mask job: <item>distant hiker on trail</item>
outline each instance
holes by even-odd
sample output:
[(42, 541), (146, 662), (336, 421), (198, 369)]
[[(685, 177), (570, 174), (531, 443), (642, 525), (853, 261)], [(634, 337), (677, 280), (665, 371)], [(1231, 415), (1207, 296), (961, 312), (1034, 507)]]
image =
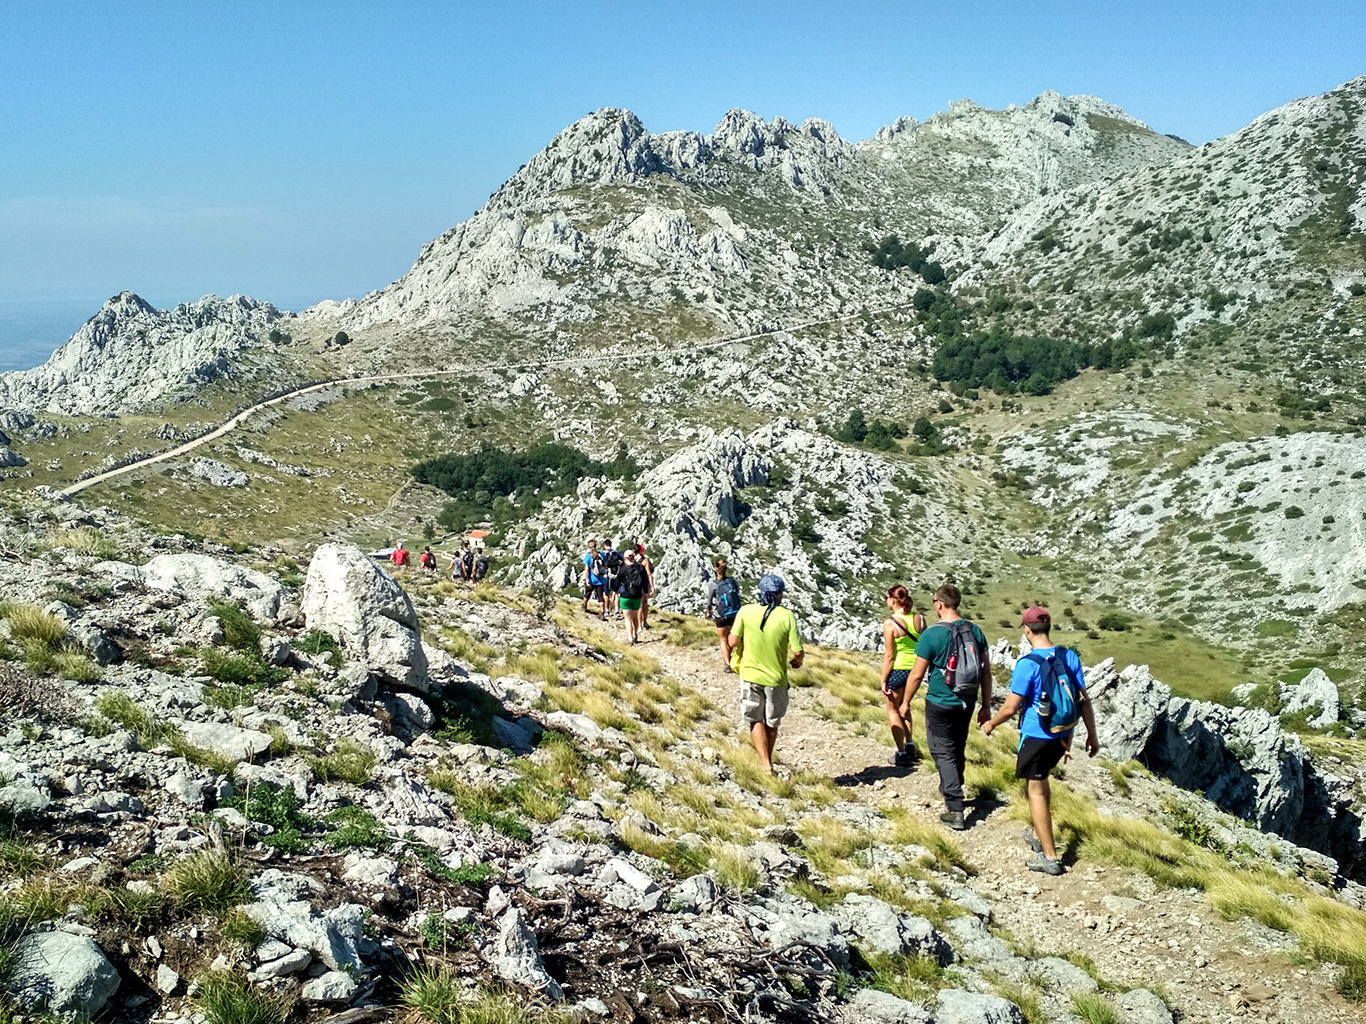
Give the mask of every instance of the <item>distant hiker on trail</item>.
[(1086, 692), (1081, 663), (1075, 651), (1054, 645), (1050, 637), (1051, 617), (1046, 607), (1032, 606), (1024, 612), (1021, 623), (1031, 650), (1017, 661), (1011, 679), (1010, 692), (1001, 709), (980, 727), (987, 736), (1023, 707), (1016, 770), (1017, 779), (1025, 779), (1032, 826), (1024, 831), (1023, 840), (1035, 853), (1025, 864), (1029, 870), (1059, 876), (1064, 872), (1055, 847), (1052, 828), (1049, 772), (1069, 753), (1074, 727), (1079, 718), (1087, 728), (1086, 751), (1094, 758), (1100, 749), (1091, 705)]
[(489, 559), (485, 553), (481, 551), (475, 560), (473, 574), (473, 579), (476, 583), (482, 581), (487, 575), (489, 564)]
[(647, 630), (651, 628), (648, 621), (650, 607), (649, 598), (655, 594), (655, 585), (653, 573), (653, 563), (647, 554), (644, 543), (637, 543), (635, 547), (638, 562), (643, 566), (648, 578), (648, 585), (642, 600), (640, 615), (640, 628)]
[(731, 650), (728, 641), (732, 625), (741, 606), (741, 596), (738, 582), (727, 574), (728, 563), (724, 557), (718, 557), (715, 562), (715, 579), (708, 581), (706, 616), (712, 618), (717, 630), (724, 668), (727, 673), (731, 672), (730, 664)]
[(619, 603), (624, 613), (629, 645), (638, 643), (641, 605), (648, 587), (648, 573), (640, 563), (634, 550), (627, 549), (620, 578), (621, 594)]
[(739, 674), (741, 678), (741, 717), (750, 729), (751, 738), (764, 770), (773, 775), (772, 756), (780, 723), (788, 707), (788, 667), (800, 668), (804, 655), (796, 618), (790, 610), (780, 606), (786, 583), (776, 574), (767, 574), (758, 583), (760, 604), (743, 606), (735, 617), (728, 640), (729, 647), (740, 649)]
[(607, 604), (604, 610), (605, 614), (614, 614), (619, 619), (623, 616), (618, 604), (620, 576), (624, 563), (621, 552), (614, 549), (612, 539), (603, 539), (602, 557), (604, 578), (604, 596)]
[(948, 583), (934, 591), (933, 606), (939, 621), (925, 629), (915, 647), (915, 659), (899, 710), (903, 719), (909, 720), (910, 703), (928, 672), (929, 678), (925, 702), (925, 719), (928, 747), (940, 777), (940, 791), (947, 809), (939, 819), (955, 831), (966, 829), (963, 792), (966, 744), (974, 708), (981, 697), (980, 722), (990, 716), (992, 679), (986, 641), (981, 629), (960, 616), (957, 610), (962, 598), (959, 589)]
[(437, 567), (437, 560), (430, 547), (426, 546), (420, 556), (419, 560), (420, 566), (430, 572), (435, 572)]
[(472, 581), (474, 570), (475, 557), (469, 542), (465, 541), (462, 545), (460, 556), (461, 560), (461, 578), (466, 581)]
[(459, 577), (461, 556), (458, 551), (451, 559), (447, 572), (450, 580), (455, 582)]
[(892, 763), (898, 767), (912, 767), (917, 754), (911, 735), (911, 720), (908, 704), (906, 713), (902, 709), (904, 691), (915, 663), (915, 646), (926, 627), (924, 616), (913, 612), (912, 599), (905, 585), (897, 584), (887, 590), (886, 604), (891, 613), (883, 622), (884, 656), (882, 670), (882, 690), (885, 700), (887, 718), (896, 749)]
[(396, 547), (391, 553), (390, 558), (393, 565), (397, 568), (404, 568), (408, 566), (410, 556), (408, 551), (404, 546), (402, 541), (399, 541)]
[(603, 561), (595, 539), (589, 539), (588, 550), (582, 557), (581, 561), (584, 568), (582, 609), (586, 614), (589, 610), (588, 605), (591, 600), (601, 600), (600, 617), (605, 620), (607, 616), (607, 600), (605, 594)]

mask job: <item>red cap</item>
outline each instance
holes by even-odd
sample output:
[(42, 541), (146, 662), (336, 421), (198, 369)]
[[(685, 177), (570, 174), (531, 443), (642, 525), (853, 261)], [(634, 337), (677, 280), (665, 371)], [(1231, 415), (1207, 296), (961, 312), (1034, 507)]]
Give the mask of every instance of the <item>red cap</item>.
[(1021, 626), (1040, 626), (1047, 627), (1051, 626), (1051, 615), (1046, 607), (1036, 605), (1030, 607), (1023, 612)]

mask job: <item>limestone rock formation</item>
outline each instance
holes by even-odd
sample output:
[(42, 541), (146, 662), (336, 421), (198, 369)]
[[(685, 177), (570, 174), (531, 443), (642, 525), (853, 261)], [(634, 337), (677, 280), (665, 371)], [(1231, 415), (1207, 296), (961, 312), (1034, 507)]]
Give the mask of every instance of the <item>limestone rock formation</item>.
[[(208, 555), (193, 553), (176, 553), (156, 556), (139, 568), (136, 574), (147, 586), (157, 589), (179, 591), (199, 597), (214, 596), (240, 602), (259, 620), (272, 623), (279, 612), (287, 590), (280, 582), (256, 570), (229, 563)], [(121, 563), (100, 563), (114, 574), (126, 574), (129, 567)]]
[(1303, 711), (1316, 712), (1309, 717), (1307, 724), (1312, 728), (1327, 728), (1338, 721), (1343, 713), (1338, 688), (1321, 668), (1315, 667), (1296, 684), (1281, 683), (1281, 714), (1293, 714)]
[(355, 546), (329, 542), (318, 547), (310, 563), (303, 593), (303, 610), (308, 626), (331, 633), (346, 650), (361, 660), (371, 671), (392, 683), (411, 688), (424, 689), (428, 686), (427, 661), (420, 637), (418, 619), (410, 599), (399, 584)]
[(101, 1011), (120, 985), (119, 973), (92, 938), (63, 931), (32, 932), (20, 939), (13, 952), (13, 964), (7, 980), (9, 990), (24, 1008), (36, 1011), (46, 1011), (56, 1016), (89, 1020)]
[(0, 406), (29, 413), (50, 412), (68, 415), (105, 415), (146, 410), (190, 397), (204, 384), (221, 376), (245, 371), (243, 358), (250, 348), (266, 345), (271, 327), (282, 315), (270, 305), (241, 295), (223, 299), (213, 296), (160, 311), (130, 291), (112, 297), (71, 339), (40, 367), (0, 374)]

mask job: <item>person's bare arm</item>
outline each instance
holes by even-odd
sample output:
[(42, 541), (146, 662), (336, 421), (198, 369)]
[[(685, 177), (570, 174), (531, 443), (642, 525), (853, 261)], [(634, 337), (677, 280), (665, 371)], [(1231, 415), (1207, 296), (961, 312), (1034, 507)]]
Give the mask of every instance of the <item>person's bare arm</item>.
[(918, 691), (921, 684), (929, 667), (929, 662), (925, 658), (917, 656), (914, 664), (911, 670), (901, 703), (900, 711), (903, 717), (909, 713), (910, 702)]
[(1080, 690), (1082, 720), (1087, 730), (1086, 750), (1090, 757), (1095, 757), (1100, 749), (1100, 745), (1094, 720), (1093, 709), (1085, 688)]
[(993, 716), (984, 720), (979, 718), (979, 724), (984, 735), (989, 735), (995, 728), (1009, 719), (1018, 711), (1022, 699), (1021, 695), (1011, 692), (1007, 696), (1001, 709)]
[(993, 677), (991, 664), (988, 660), (984, 665), (984, 669), (981, 680), (980, 705), (978, 712), (978, 723), (982, 724), (991, 717)]

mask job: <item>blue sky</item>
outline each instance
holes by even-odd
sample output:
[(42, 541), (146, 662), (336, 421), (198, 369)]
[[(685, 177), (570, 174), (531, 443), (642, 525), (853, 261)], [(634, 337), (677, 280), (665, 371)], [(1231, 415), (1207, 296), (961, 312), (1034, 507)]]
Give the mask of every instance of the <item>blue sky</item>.
[(1366, 72), (1366, 4), (1356, 3), (826, 3), (353, 3), (9, 3), (0, 19), (0, 300), (97, 300), (127, 287), (164, 306), (205, 294), (243, 292), (293, 309), (325, 297), (357, 296), (401, 276), (425, 241), (469, 216), (501, 182), (566, 124), (598, 106), (629, 106), (651, 130), (709, 129), (733, 106), (794, 120), (824, 116), (848, 139), (863, 138), (903, 113), (922, 119), (962, 96), (992, 107), (1024, 102), (1045, 89), (1099, 95), (1162, 130), (1198, 143), (1234, 131), (1263, 111)]

